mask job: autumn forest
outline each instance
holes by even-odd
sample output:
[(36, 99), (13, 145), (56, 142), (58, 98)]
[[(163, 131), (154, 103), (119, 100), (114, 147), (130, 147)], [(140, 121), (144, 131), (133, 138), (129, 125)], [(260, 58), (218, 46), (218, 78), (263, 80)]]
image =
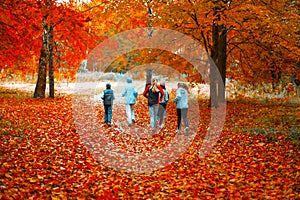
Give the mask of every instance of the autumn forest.
[[(0, 49), (0, 199), (300, 199), (300, 194), (300, 126), (300, 3), (295, 0), (88, 0), (2, 0), (0, 6)], [(147, 105), (147, 99), (141, 94), (153, 76), (165, 81), (169, 97), (164, 124), (154, 135), (149, 132), (150, 110)], [(187, 135), (176, 131), (178, 108), (174, 100), (177, 96), (177, 82), (185, 82), (189, 87), (189, 103), (188, 118), (191, 131)], [(137, 102), (134, 106), (136, 120), (134, 125), (129, 127), (126, 122), (126, 112), (121, 93), (129, 76), (138, 90)], [(102, 122), (105, 114), (100, 95), (109, 81), (116, 97), (112, 113), (113, 123), (109, 126)]]

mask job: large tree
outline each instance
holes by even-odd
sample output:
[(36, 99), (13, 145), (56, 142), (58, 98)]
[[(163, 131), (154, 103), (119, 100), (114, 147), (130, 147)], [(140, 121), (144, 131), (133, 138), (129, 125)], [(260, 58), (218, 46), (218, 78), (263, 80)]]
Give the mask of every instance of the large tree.
[(34, 98), (45, 98), (46, 82), (46, 78), (47, 64), (49, 67), (49, 69), (53, 67), (48, 65), (48, 61), (52, 59), (52, 51), (50, 51), (50, 47), (52, 43), (50, 45), (50, 38), (52, 35), (52, 31), (49, 26), (47, 22), (51, 11), (50, 11), (52, 4), (51, 0), (47, 0), (46, 5), (44, 6), (48, 7), (45, 9), (43, 4), (40, 9), (44, 9), (46, 10), (43, 16), (42, 17), (42, 44), (40, 52), (39, 62), (38, 69), (38, 77), (35, 90), (34, 93)]
[[(89, 27), (84, 24), (90, 20), (83, 12), (78, 10), (79, 6), (73, 6), (70, 4), (66, 5), (60, 4), (50, 0), (41, 3), (42, 15), (42, 23), (43, 31), (41, 51), (39, 63), (39, 69), (38, 78), (34, 95), (35, 98), (45, 98), (46, 72), (47, 66), (49, 70), (49, 96), (53, 98), (54, 96), (54, 60), (62, 61), (73, 69), (77, 67), (83, 58), (84, 60), (88, 48), (92, 48), (94, 43), (89, 34)], [(56, 52), (53, 51), (55, 47)]]
[(90, 19), (86, 15), (84, 11), (80, 10), (80, 6), (74, 1), (70, 1), (67, 3), (61, 3), (51, 0), (34, 1), (28, 0), (17, 1), (11, 0), (4, 0), (1, 5), (0, 32), (2, 36), (0, 43), (1, 52), (0, 57), (1, 62), (0, 69), (19, 69), (32, 68), (37, 57), (38, 67), (38, 78), (34, 94), (35, 98), (45, 98), (46, 78), (48, 74), (49, 78), (50, 89), (49, 93), (50, 97), (54, 97), (54, 72), (60, 66), (75, 71), (80, 62), (85, 58), (88, 48), (92, 48), (96, 37), (93, 35), (93, 31), (87, 26)]

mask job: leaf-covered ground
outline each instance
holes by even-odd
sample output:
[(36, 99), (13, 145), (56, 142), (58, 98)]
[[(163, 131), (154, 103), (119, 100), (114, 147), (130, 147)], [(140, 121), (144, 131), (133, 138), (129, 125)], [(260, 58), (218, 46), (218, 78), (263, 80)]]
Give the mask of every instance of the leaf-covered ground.
[[(61, 96), (54, 99), (33, 99), (27, 94), (19, 91), (0, 88), (0, 199), (133, 199), (139, 198), (146, 199), (282, 199), (300, 199), (300, 176), (299, 147), (297, 142), (299, 138), (299, 105), (291, 104), (256, 104), (249, 102), (228, 102), (226, 121), (222, 134), (211, 152), (204, 159), (199, 157), (198, 151), (201, 147), (210, 119), (210, 112), (205, 101), (199, 103), (201, 125), (197, 128), (197, 134), (187, 151), (174, 162), (150, 173), (140, 174), (113, 169), (95, 159), (81, 140), (74, 125), (71, 96)], [(155, 142), (150, 143), (150, 148), (157, 148), (174, 137), (176, 124), (174, 105), (171, 103), (168, 108), (168, 123), (159, 135), (153, 136)], [(138, 125), (146, 126), (149, 120), (147, 108), (143, 102), (145, 98), (139, 97), (139, 103), (136, 107)], [(114, 125), (106, 128), (116, 145), (125, 146), (124, 140), (120, 139), (121, 132)], [(98, 105), (97, 112), (99, 123), (102, 127), (103, 109)], [(133, 146), (138, 145), (141, 150), (149, 150), (149, 145), (141, 143), (137, 144), (128, 142)], [(115, 108), (114, 117), (121, 117), (122, 108)], [(133, 143), (135, 138), (129, 138)]]

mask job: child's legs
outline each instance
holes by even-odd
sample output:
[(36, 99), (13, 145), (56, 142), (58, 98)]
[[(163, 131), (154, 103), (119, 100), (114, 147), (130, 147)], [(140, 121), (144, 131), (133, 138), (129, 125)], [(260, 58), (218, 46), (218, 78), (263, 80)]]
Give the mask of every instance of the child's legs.
[(158, 103), (157, 105), (154, 105), (154, 128), (156, 128), (157, 116), (159, 107)]
[(107, 119), (108, 123), (111, 123), (112, 117), (112, 106), (110, 106), (112, 105), (108, 106), (107, 111)]
[(153, 106), (149, 106), (150, 118), (150, 124), (153, 129), (157, 128), (156, 127), (157, 114), (158, 110), (158, 105), (151, 105)]
[(162, 125), (163, 118), (163, 114), (164, 110), (162, 105), (160, 103), (158, 110), (158, 114), (157, 114), (159, 122), (159, 125)]
[(181, 113), (181, 109), (177, 109), (177, 119), (178, 117), (177, 124), (177, 129), (180, 130), (181, 128), (181, 115), (182, 117)]
[(104, 105), (104, 122), (107, 123), (108, 121), (108, 106)]
[(126, 114), (129, 125), (130, 123), (131, 125), (132, 121), (131, 115), (132, 116), (131, 110), (131, 106), (128, 104), (126, 104)]
[(154, 107), (152, 106), (147, 107), (149, 108), (150, 120), (150, 125), (153, 129), (154, 125)]
[(131, 120), (135, 120), (134, 106), (134, 104), (130, 104), (131, 114)]
[(182, 114), (181, 112), (183, 120), (186, 128), (187, 126), (188, 128), (188, 117), (187, 119), (188, 108), (184, 108), (181, 110)]
[(160, 104), (159, 106), (158, 113), (159, 125), (162, 125), (164, 117), (166, 110), (166, 104)]

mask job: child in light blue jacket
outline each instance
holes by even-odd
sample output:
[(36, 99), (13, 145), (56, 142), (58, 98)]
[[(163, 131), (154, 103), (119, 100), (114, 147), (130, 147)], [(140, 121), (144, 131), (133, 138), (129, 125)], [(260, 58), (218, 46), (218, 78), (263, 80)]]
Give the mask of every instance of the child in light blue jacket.
[(131, 126), (134, 122), (135, 124), (135, 119), (134, 106), (136, 103), (136, 99), (138, 95), (138, 93), (135, 87), (132, 83), (132, 79), (130, 78), (127, 79), (127, 84), (124, 89), (122, 93), (122, 96), (125, 97), (126, 111), (127, 118), (128, 122), (128, 126)]
[(177, 132), (179, 133), (181, 129), (181, 123), (182, 119), (183, 119), (185, 127), (184, 134), (188, 134), (189, 129), (188, 122), (187, 114), (188, 112), (188, 88), (186, 84), (182, 83), (179, 83), (177, 84), (178, 88), (176, 91), (176, 96), (174, 100), (175, 103), (176, 101), (177, 115), (177, 119), (178, 117), (177, 124)]

